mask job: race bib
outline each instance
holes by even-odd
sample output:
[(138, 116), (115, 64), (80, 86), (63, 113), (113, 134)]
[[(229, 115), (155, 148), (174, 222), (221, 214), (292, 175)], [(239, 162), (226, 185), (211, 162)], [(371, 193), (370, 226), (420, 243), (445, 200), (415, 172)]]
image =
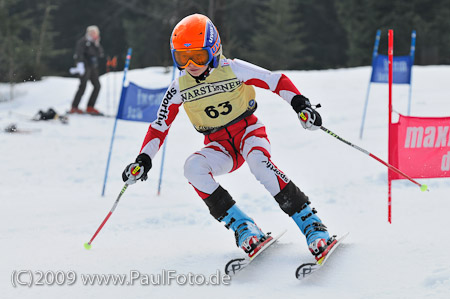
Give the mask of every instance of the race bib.
[(256, 109), (255, 92), (253, 86), (246, 85), (237, 79), (230, 66), (224, 66), (215, 69), (207, 79), (201, 83), (197, 83), (189, 74), (179, 78), (180, 89), (184, 107), (187, 114), (190, 120), (197, 130), (201, 132), (206, 131), (224, 126), (237, 118), (247, 111)]

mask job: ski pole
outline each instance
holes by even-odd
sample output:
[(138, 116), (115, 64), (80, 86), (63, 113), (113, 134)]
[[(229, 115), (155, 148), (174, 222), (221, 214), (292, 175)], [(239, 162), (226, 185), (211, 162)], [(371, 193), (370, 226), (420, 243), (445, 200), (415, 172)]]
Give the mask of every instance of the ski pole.
[(322, 126), (321, 125), (320, 129), (344, 143), (356, 149), (373, 158), (379, 162), (383, 164), (393, 171), (409, 180), (410, 181), (420, 187), (421, 191), (429, 191), (427, 185), (419, 183), (401, 171), (395, 167), (388, 163), (387, 163), (371, 153), (364, 149), (344, 139), (326, 128)]
[[(91, 248), (91, 244), (104, 225), (110, 217), (114, 211), (121, 197), (129, 185), (127, 184), (129, 183), (125, 183), (125, 184), (118, 196), (112, 208), (97, 230), (93, 236), (90, 241), (84, 244), (84, 247), (89, 250)], [(139, 167), (135, 167), (138, 169), (139, 171)]]

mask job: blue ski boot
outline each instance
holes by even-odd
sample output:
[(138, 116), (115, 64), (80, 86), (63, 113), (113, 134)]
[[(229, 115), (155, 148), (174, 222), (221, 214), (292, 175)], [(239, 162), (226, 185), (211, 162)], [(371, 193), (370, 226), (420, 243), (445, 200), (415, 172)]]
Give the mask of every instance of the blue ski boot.
[(234, 204), (232, 207), (227, 210), (224, 217), (220, 220), (226, 223), (225, 227), (228, 229), (231, 228), (235, 233), (236, 242), (237, 246), (243, 249), (247, 253), (249, 257), (253, 257), (259, 250), (262, 246), (273, 238), (263, 233), (253, 220), (249, 217)]
[(290, 180), (285, 187), (276, 195), (274, 197), (281, 209), (293, 219), (305, 236), (310, 250), (317, 260), (318, 261), (327, 255), (336, 242), (335, 238), (329, 236), (327, 229), (318, 216), (315, 215), (317, 212), (309, 207), (311, 203), (306, 195)]
[(309, 249), (318, 261), (324, 257), (334, 245), (336, 241), (334, 237), (330, 237), (326, 226), (322, 222), (319, 217), (315, 215), (317, 212), (313, 207), (312, 210), (309, 206), (310, 202), (304, 205), (302, 210), (292, 215), (292, 218), (305, 236), (308, 244)]

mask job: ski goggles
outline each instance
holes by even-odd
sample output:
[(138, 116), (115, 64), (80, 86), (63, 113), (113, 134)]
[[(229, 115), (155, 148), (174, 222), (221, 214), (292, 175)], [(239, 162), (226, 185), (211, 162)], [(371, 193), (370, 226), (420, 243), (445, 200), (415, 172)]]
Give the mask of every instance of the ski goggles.
[(176, 64), (179, 68), (185, 68), (191, 63), (198, 67), (202, 67), (208, 64), (212, 60), (213, 56), (211, 49), (212, 48), (207, 47), (203, 48), (191, 49), (172, 50), (173, 59)]

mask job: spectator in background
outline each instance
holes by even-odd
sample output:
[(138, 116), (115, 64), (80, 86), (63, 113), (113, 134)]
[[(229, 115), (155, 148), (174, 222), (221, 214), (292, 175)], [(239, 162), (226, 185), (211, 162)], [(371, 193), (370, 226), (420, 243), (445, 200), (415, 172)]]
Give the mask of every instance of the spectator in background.
[(94, 87), (87, 105), (86, 113), (94, 115), (104, 115), (94, 108), (100, 89), (99, 74), (98, 67), (100, 58), (104, 56), (103, 48), (100, 44), (100, 32), (98, 27), (94, 25), (91, 26), (87, 27), (85, 36), (78, 40), (74, 57), (76, 63), (76, 67), (70, 69), (70, 74), (78, 74), (80, 78), (80, 85), (72, 103), (70, 113), (82, 114), (83, 112), (78, 106), (85, 91), (88, 79), (90, 80)]

